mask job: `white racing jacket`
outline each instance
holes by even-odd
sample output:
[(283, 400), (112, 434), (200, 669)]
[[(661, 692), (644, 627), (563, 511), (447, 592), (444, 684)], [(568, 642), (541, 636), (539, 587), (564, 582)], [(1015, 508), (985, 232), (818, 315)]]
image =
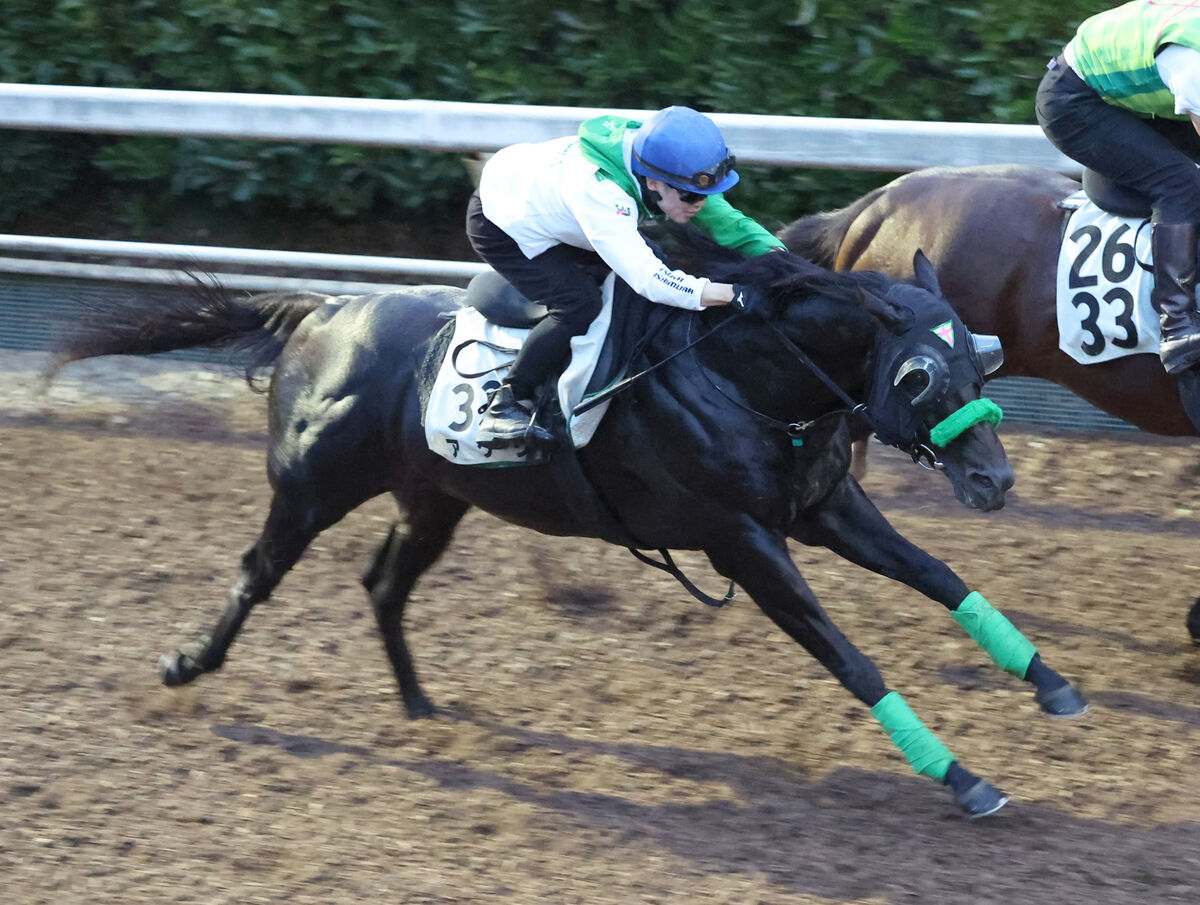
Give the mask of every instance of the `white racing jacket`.
[[(512, 238), (530, 259), (560, 243), (594, 251), (638, 294), (652, 301), (697, 310), (707, 280), (667, 268), (654, 254), (639, 232), (639, 205), (616, 182), (601, 176), (596, 165), (585, 158), (576, 136), (539, 143), (523, 143), (504, 148), (489, 159), (481, 175), (479, 191), (483, 214)], [(624, 135), (623, 148), (626, 166), (630, 159), (633, 131)]]

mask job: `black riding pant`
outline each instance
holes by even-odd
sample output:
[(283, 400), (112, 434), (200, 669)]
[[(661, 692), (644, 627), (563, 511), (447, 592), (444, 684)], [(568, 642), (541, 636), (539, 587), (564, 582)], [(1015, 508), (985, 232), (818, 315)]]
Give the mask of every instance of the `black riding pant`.
[(507, 377), (517, 399), (531, 399), (542, 383), (562, 370), (569, 354), (571, 338), (585, 332), (601, 310), (602, 300), (599, 286), (610, 269), (595, 252), (566, 245), (557, 245), (531, 259), (527, 258), (513, 239), (483, 214), (478, 192), (467, 203), (466, 232), (471, 245), (483, 260), (530, 300), (545, 305), (549, 314), (530, 331)]
[(1200, 172), (1195, 161), (1200, 158), (1200, 139), (1190, 121), (1142, 117), (1107, 102), (1076, 74), (1060, 55), (1051, 63), (1037, 90), (1036, 117), (1048, 139), (1064, 154), (1106, 178), (1149, 197), (1155, 222), (1200, 222)]

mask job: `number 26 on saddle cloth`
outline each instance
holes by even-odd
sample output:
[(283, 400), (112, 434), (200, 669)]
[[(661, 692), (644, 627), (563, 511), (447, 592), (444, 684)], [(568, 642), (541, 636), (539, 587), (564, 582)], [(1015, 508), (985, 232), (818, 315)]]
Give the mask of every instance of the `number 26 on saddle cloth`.
[(1137, 353), (1158, 354), (1160, 337), (1159, 317), (1150, 301), (1153, 285), (1150, 225), (1148, 219), (1119, 217), (1101, 210), (1080, 191), (1064, 200), (1061, 205), (1071, 211), (1064, 230), (1057, 271), (1056, 307), (1060, 349), (1081, 364), (1097, 363)]

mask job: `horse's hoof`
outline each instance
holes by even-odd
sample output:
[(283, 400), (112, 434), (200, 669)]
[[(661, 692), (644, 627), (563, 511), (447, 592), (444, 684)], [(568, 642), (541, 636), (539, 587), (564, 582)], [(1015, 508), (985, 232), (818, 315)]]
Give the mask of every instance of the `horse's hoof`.
[(1074, 686), (1069, 683), (1044, 693), (1040, 691), (1036, 693), (1035, 699), (1044, 713), (1056, 718), (1069, 718), (1081, 716), (1090, 710), (1090, 706)]
[(418, 697), (410, 701), (405, 701), (405, 706), (406, 714), (409, 719), (420, 719), (431, 718), (435, 716), (437, 712), (437, 707), (423, 694)]
[(1186, 626), (1194, 645), (1200, 646), (1200, 598), (1197, 598), (1189, 611), (1186, 621)]
[(1004, 806), (1009, 799), (987, 781), (981, 779), (964, 792), (955, 794), (955, 801), (970, 819), (977, 819), (994, 813)]
[(160, 674), (164, 685), (168, 687), (177, 687), (188, 683), (192, 681), (203, 672), (194, 659), (181, 651), (176, 651), (172, 654), (164, 654), (160, 656), (159, 661)]

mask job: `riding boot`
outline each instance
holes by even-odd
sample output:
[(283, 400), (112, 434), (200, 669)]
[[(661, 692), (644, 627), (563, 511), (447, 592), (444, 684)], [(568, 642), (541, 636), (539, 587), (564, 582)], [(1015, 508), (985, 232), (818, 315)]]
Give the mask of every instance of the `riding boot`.
[(479, 432), (480, 436), (479, 445), (485, 448), (498, 449), (524, 443), (528, 445), (553, 442), (553, 434), (533, 421), (533, 406), (531, 401), (517, 399), (510, 384), (504, 381), (493, 395), (480, 423)]
[(1196, 295), (1197, 277), (1197, 224), (1187, 222), (1155, 223), (1152, 228), (1152, 247), (1154, 282), (1151, 299), (1160, 316), (1161, 334), (1160, 358), (1167, 373), (1173, 374), (1186, 370), (1200, 361), (1200, 313), (1197, 309)]

